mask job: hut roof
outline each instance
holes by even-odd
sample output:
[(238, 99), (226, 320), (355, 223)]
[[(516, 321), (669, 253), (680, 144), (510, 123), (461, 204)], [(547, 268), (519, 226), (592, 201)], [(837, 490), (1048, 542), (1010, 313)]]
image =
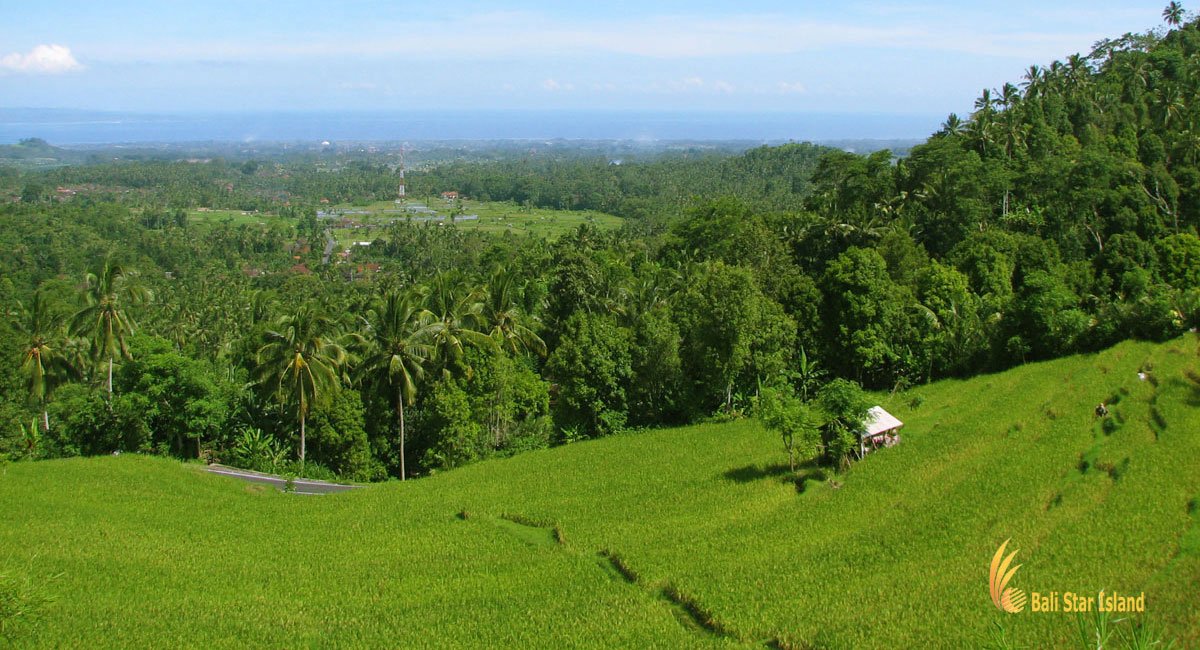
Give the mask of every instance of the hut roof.
[(867, 416), (863, 422), (864, 428), (861, 435), (867, 437), (874, 436), (903, 426), (903, 422), (898, 419), (889, 413), (880, 406), (874, 406), (868, 410)]

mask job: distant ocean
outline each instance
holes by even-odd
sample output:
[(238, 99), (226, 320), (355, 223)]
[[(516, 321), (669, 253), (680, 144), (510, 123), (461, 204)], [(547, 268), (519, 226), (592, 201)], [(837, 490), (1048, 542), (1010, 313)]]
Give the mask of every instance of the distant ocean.
[(12, 143), (24, 138), (37, 137), (56, 145), (138, 143), (229, 142), (373, 141), (574, 139), (578, 140), (715, 141), (719, 140), (782, 141), (857, 139), (923, 139), (938, 128), (941, 118), (929, 116), (828, 114), (820, 113), (764, 113), (573, 111), (496, 111), (282, 112), (148, 114), (47, 109), (0, 108), (0, 143)]

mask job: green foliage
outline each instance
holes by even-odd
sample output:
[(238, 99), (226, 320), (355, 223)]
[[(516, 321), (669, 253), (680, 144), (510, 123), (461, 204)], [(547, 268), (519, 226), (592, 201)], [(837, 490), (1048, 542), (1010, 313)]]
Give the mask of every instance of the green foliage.
[(280, 317), (272, 330), (267, 330), (263, 345), (257, 352), (257, 383), (264, 393), (295, 412), (299, 423), (299, 459), (303, 463), (306, 453), (306, 419), (313, 407), (326, 404), (340, 383), (347, 352), (335, 339), (335, 323), (306, 303), (291, 314)]
[(421, 295), (412, 291), (405, 292), (391, 291), (369, 310), (364, 320), (365, 332), (361, 340), (362, 359), (357, 372), (376, 390), (384, 393), (396, 412), (399, 437), (397, 445), (400, 459), (399, 468), (401, 478), (406, 478), (404, 408), (415, 400), (417, 393), (417, 381), (424, 376), (424, 364), (435, 351), (430, 342), (432, 334), (432, 316), (420, 307)]
[(734, 196), (761, 207), (783, 209), (796, 206), (810, 190), (809, 174), (827, 148), (807, 143), (792, 143), (781, 146), (756, 148), (735, 157), (691, 150), (647, 160), (627, 160), (615, 166), (608, 157), (572, 160), (552, 155), (531, 159), (525, 156), (485, 164), (457, 163), (439, 165), (427, 171), (408, 175), (410, 194), (422, 196), (454, 188), (463, 195), (489, 201), (511, 201), (518, 204), (558, 209), (587, 209), (623, 215), (643, 215), (664, 212), (696, 196)]
[(1109, 646), (1110, 641), (1116, 636), (1118, 625), (1122, 623), (1125, 619), (1114, 618), (1113, 613), (1098, 610), (1089, 614), (1076, 614), (1075, 621), (1077, 634), (1080, 648), (1090, 650), (1101, 650)]
[(683, 392), (685, 385), (680, 348), (681, 333), (678, 326), (670, 317), (670, 310), (662, 303), (639, 315), (633, 325), (632, 358), (632, 373), (636, 380), (631, 383), (628, 390), (630, 421), (633, 426), (676, 421), (681, 418)]
[(1135, 621), (1130, 620), (1126, 626), (1118, 627), (1118, 634), (1126, 648), (1130, 650), (1169, 650), (1177, 645), (1175, 640), (1166, 639), (1162, 626), (1144, 618), (1143, 620)]
[(378, 480), (386, 476), (380, 463), (372, 458), (364, 421), (364, 407), (358, 391), (341, 388), (335, 390), (326, 403), (314, 409), (308, 424), (310, 459), (338, 475), (361, 481)]
[(859, 385), (852, 381), (841, 379), (835, 379), (823, 386), (817, 395), (817, 402), (822, 412), (824, 421), (821, 427), (821, 440), (826, 461), (843, 468), (847, 467), (859, 444), (859, 435), (871, 404), (870, 400)]
[(611, 317), (578, 313), (567, 321), (558, 346), (547, 362), (546, 372), (555, 380), (558, 390), (554, 413), (556, 424), (562, 429), (576, 428), (588, 436), (605, 435), (624, 430), (628, 417), (628, 401), (626, 388), (632, 375), (631, 338), (627, 329), (618, 326)]
[(927, 379), (935, 374), (940, 376), (968, 374), (973, 368), (979, 367), (991, 334), (981, 315), (982, 300), (970, 290), (968, 276), (954, 268), (934, 262), (918, 276), (918, 315), (924, 317), (923, 327), (917, 326), (922, 334), (922, 348), (929, 364)]
[(486, 430), (473, 419), (468, 394), (453, 380), (437, 382), (425, 407), (432, 411), (429, 423), (437, 432), (436, 443), (426, 451), (423, 463), (427, 468), (448, 469), (480, 460), (488, 456), (491, 450)]
[(684, 375), (689, 381), (690, 402), (693, 414), (706, 415), (719, 408), (731, 410), (736, 393), (750, 394), (760, 378), (781, 375), (788, 367), (795, 342), (796, 326), (778, 304), (763, 295), (748, 269), (716, 262), (699, 266), (677, 299), (676, 312), (682, 338), (680, 353)]
[(830, 322), (836, 326), (829, 334), (831, 346), (830, 357), (837, 361), (837, 369), (842, 376), (852, 375), (870, 384), (880, 385), (888, 379), (911, 372), (905, 352), (915, 337), (911, 323), (909, 306), (915, 302), (908, 288), (898, 285), (889, 277), (885, 260), (873, 249), (851, 248), (836, 259), (827, 269), (823, 285), (827, 312), (839, 314), (838, 320)]
[(1180, 233), (1160, 239), (1157, 243), (1159, 258), (1159, 267), (1165, 280), (1175, 288), (1186, 290), (1200, 287), (1200, 238), (1188, 233)]
[(116, 357), (131, 358), (127, 343), (127, 336), (132, 334), (135, 324), (127, 308), (148, 302), (152, 296), (149, 290), (135, 282), (136, 272), (122, 264), (111, 254), (106, 256), (95, 270), (85, 275), (84, 306), (72, 316), (70, 325), (73, 333), (86, 339), (90, 343), (92, 360), (98, 365), (107, 360), (107, 389), (110, 396), (113, 392), (113, 364)]
[(50, 405), (50, 419), (61, 424), (45, 435), (44, 454), (50, 457), (107, 454), (121, 452), (151, 453), (155, 451), (153, 432), (144, 416), (147, 402), (137, 394), (116, 395), (110, 399), (105, 391), (78, 384), (71, 384), (60, 389), (57, 399)]
[(481, 424), (486, 431), (488, 448), (505, 454), (515, 448), (531, 449), (549, 445), (547, 422), (538, 423), (549, 416), (549, 383), (540, 378), (528, 357), (513, 358), (498, 349), (475, 349), (468, 353), (473, 373), (461, 383), (470, 396), (472, 420)]
[(133, 359), (122, 364), (116, 378), (118, 390), (140, 414), (144, 429), (151, 431), (155, 446), (165, 445), (173, 456), (198, 457), (205, 441), (214, 446), (221, 444), (230, 427), (239, 389), (219, 374), (209, 362), (193, 359), (176, 352), (167, 341), (137, 335), (129, 341)]
[(252, 427), (245, 427), (236, 435), (223, 461), (240, 468), (277, 474), (286, 462), (287, 451), (281, 442), (260, 429)]
[(807, 458), (817, 454), (821, 445), (820, 431), (810, 407), (800, 400), (789, 388), (775, 387), (764, 387), (761, 391), (756, 404), (756, 415), (763, 426), (779, 435), (788, 456), (790, 469), (794, 472), (796, 468), (796, 456)]
[(1012, 311), (1013, 334), (1030, 343), (1029, 351), (1034, 357), (1043, 358), (1058, 355), (1075, 348), (1089, 327), (1089, 317), (1080, 307), (1079, 297), (1073, 292), (1060, 275), (1038, 270), (1026, 276), (1022, 289), (1014, 301)]

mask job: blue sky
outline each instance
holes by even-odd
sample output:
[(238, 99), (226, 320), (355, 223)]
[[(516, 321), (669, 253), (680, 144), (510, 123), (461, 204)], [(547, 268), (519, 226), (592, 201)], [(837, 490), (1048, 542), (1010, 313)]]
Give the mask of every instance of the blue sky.
[(200, 2), (106, 0), (82, 2), (0, 0), (0, 107), (50, 107), (158, 112), (347, 109), (596, 109), (829, 112), (924, 115), (968, 112), (980, 89), (1018, 80), (1027, 67), (1088, 50), (1097, 39), (1158, 27), (1164, 0), (953, 2), (664, 1), (552, 2), (277, 2), (208, 0)]

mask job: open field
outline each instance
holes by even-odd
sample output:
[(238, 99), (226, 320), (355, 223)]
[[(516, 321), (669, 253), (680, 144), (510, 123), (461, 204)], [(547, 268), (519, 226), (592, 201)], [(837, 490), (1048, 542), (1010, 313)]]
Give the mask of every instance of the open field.
[(252, 225), (272, 222), (280, 218), (276, 215), (269, 213), (259, 213), (237, 210), (215, 209), (189, 209), (187, 213), (189, 223), (198, 224), (216, 224), (229, 222), (233, 225)]
[[(499, 234), (509, 232), (520, 235), (532, 235), (552, 239), (574, 230), (581, 224), (590, 223), (600, 228), (618, 228), (624, 221), (619, 217), (595, 211), (556, 210), (544, 208), (519, 206), (510, 202), (482, 202), (467, 199), (460, 202), (457, 209), (462, 215), (475, 215), (478, 219), (457, 221), (455, 227)], [(341, 205), (328, 209), (333, 210), (364, 211), (374, 213), (369, 215), (347, 215), (367, 225), (384, 224), (405, 215), (383, 212), (400, 208), (392, 201), (382, 201), (363, 206)], [(456, 208), (456, 204), (439, 199), (411, 198), (408, 203), (425, 206), (448, 219)], [(421, 214), (413, 214), (414, 223), (420, 224)]]
[[(295, 497), (215, 476), (173, 461), (129, 456), (13, 464), (0, 469), (0, 569), (36, 585), (55, 600), (43, 607), (41, 622), (13, 627), (16, 645), (88, 647), (190, 646), (753, 647), (983, 647), (996, 622), (1019, 647), (1078, 647), (1075, 616), (1062, 613), (1001, 613), (988, 598), (988, 565), (998, 545), (1010, 537), (1022, 567), (1011, 584), (1025, 591), (1145, 593), (1146, 619), (1187, 648), (1200, 644), (1200, 506), (1200, 376), (1196, 336), (1163, 344), (1125, 343), (1097, 355), (1077, 356), (965, 381), (943, 381), (880, 400), (906, 423), (900, 445), (871, 455), (844, 475), (822, 477), (811, 467), (802, 491), (788, 475), (779, 441), (752, 420), (617, 436), (480, 464), (406, 484), (394, 483), (327, 497)], [(1097, 420), (1092, 409), (1103, 399), (1113, 415)]]
[[(620, 217), (592, 211), (571, 211), (524, 207), (504, 202), (482, 202), (466, 200), (459, 209), (463, 215), (474, 215), (476, 219), (456, 221), (454, 227), (496, 234), (512, 233), (554, 239), (587, 223), (603, 229), (618, 228), (624, 222)], [(383, 211), (399, 209), (394, 202), (382, 201), (364, 206), (340, 205), (323, 209), (331, 211), (350, 211), (346, 216), (357, 223), (356, 228), (336, 227), (332, 229), (340, 251), (349, 248), (357, 241), (369, 241), (382, 236), (393, 220), (405, 220), (406, 215)], [(199, 225), (227, 223), (238, 225), (268, 224), (279, 220), (279, 216), (273, 214), (220, 209), (192, 209), (187, 211), (189, 222)], [(455, 206), (440, 199), (428, 202), (419, 201), (446, 218), (447, 225)], [(422, 226), (426, 224), (421, 214), (413, 214), (412, 225)], [(440, 227), (439, 222), (431, 221), (429, 227)]]

